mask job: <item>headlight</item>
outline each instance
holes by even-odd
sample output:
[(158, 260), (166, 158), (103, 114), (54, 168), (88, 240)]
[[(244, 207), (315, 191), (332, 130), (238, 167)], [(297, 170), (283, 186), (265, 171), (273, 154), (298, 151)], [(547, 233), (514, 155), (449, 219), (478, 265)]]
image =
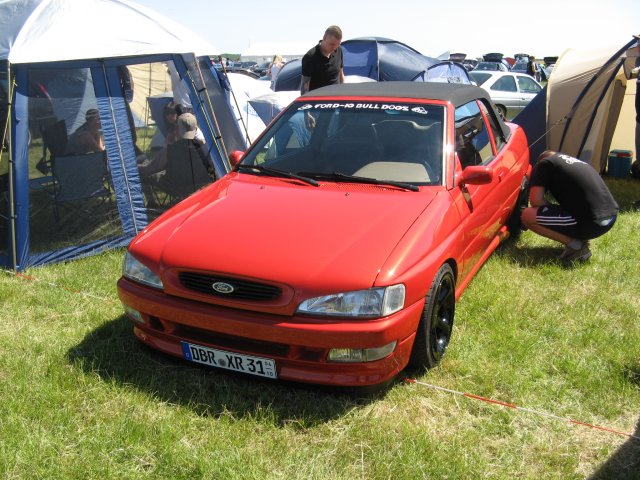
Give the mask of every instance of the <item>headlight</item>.
[(397, 344), (397, 340), (380, 347), (362, 349), (338, 348), (331, 349), (328, 354), (327, 360), (331, 362), (350, 363), (358, 363), (375, 361), (383, 358), (389, 355), (395, 348)]
[(342, 317), (357, 317), (370, 318), (383, 317), (399, 311), (404, 307), (405, 293), (405, 286), (400, 284), (387, 287), (375, 288), (364, 290), (327, 295), (306, 300), (299, 305), (297, 312), (303, 314), (322, 315)]
[(161, 279), (142, 263), (137, 260), (127, 251), (124, 258), (122, 272), (123, 276), (137, 282), (159, 289), (163, 289), (163, 285)]

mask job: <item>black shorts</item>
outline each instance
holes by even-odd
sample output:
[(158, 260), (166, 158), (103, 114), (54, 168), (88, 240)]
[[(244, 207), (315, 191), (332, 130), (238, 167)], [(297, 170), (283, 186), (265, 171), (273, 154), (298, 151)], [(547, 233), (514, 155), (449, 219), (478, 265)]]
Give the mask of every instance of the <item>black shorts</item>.
[(608, 232), (613, 226), (616, 220), (615, 214), (604, 226), (591, 221), (579, 221), (559, 205), (553, 204), (539, 207), (537, 211), (536, 222), (539, 225), (567, 236), (573, 238), (584, 240), (596, 238)]

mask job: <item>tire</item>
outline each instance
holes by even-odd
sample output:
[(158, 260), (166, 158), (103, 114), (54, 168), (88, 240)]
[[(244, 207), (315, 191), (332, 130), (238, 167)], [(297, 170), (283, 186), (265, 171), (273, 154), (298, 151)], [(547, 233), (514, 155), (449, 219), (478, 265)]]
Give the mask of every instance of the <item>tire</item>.
[(455, 307), (455, 280), (452, 268), (449, 264), (444, 264), (439, 269), (426, 296), (425, 303), (417, 331), (408, 365), (411, 368), (433, 368), (438, 364), (444, 355), (450, 340), (453, 326)]
[(514, 239), (518, 237), (522, 230), (521, 214), (523, 209), (528, 206), (529, 190), (528, 185), (522, 188), (520, 192), (513, 210), (506, 223), (509, 233), (509, 237)]
[(496, 107), (499, 113), (505, 121), (507, 118), (507, 110), (505, 106), (501, 105), (496, 105)]

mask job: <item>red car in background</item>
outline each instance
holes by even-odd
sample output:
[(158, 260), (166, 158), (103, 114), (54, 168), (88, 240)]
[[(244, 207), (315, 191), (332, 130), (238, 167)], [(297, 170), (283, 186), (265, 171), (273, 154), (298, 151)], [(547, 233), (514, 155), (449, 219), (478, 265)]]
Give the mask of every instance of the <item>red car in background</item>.
[(527, 141), (519, 126), (503, 123), (483, 89), (468, 85), (410, 82), (383, 82), (332, 86), (313, 91), (293, 102), (246, 152), (232, 153), (233, 172), (176, 205), (139, 234), (129, 246), (117, 290), (137, 337), (148, 346), (189, 361), (267, 378), (344, 386), (376, 385), (390, 380), (406, 367), (433, 367), (440, 361), (451, 338), (456, 300), (491, 253), (519, 222), (519, 205), (526, 196), (530, 168)]

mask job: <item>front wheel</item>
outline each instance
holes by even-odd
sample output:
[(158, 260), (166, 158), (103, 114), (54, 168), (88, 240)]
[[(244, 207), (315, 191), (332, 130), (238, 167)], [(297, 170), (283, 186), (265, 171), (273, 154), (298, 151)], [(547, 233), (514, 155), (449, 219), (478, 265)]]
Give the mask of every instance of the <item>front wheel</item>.
[(412, 368), (433, 368), (438, 364), (444, 355), (450, 340), (453, 326), (455, 307), (455, 281), (453, 271), (449, 264), (444, 264), (438, 271), (428, 292), (408, 365)]

